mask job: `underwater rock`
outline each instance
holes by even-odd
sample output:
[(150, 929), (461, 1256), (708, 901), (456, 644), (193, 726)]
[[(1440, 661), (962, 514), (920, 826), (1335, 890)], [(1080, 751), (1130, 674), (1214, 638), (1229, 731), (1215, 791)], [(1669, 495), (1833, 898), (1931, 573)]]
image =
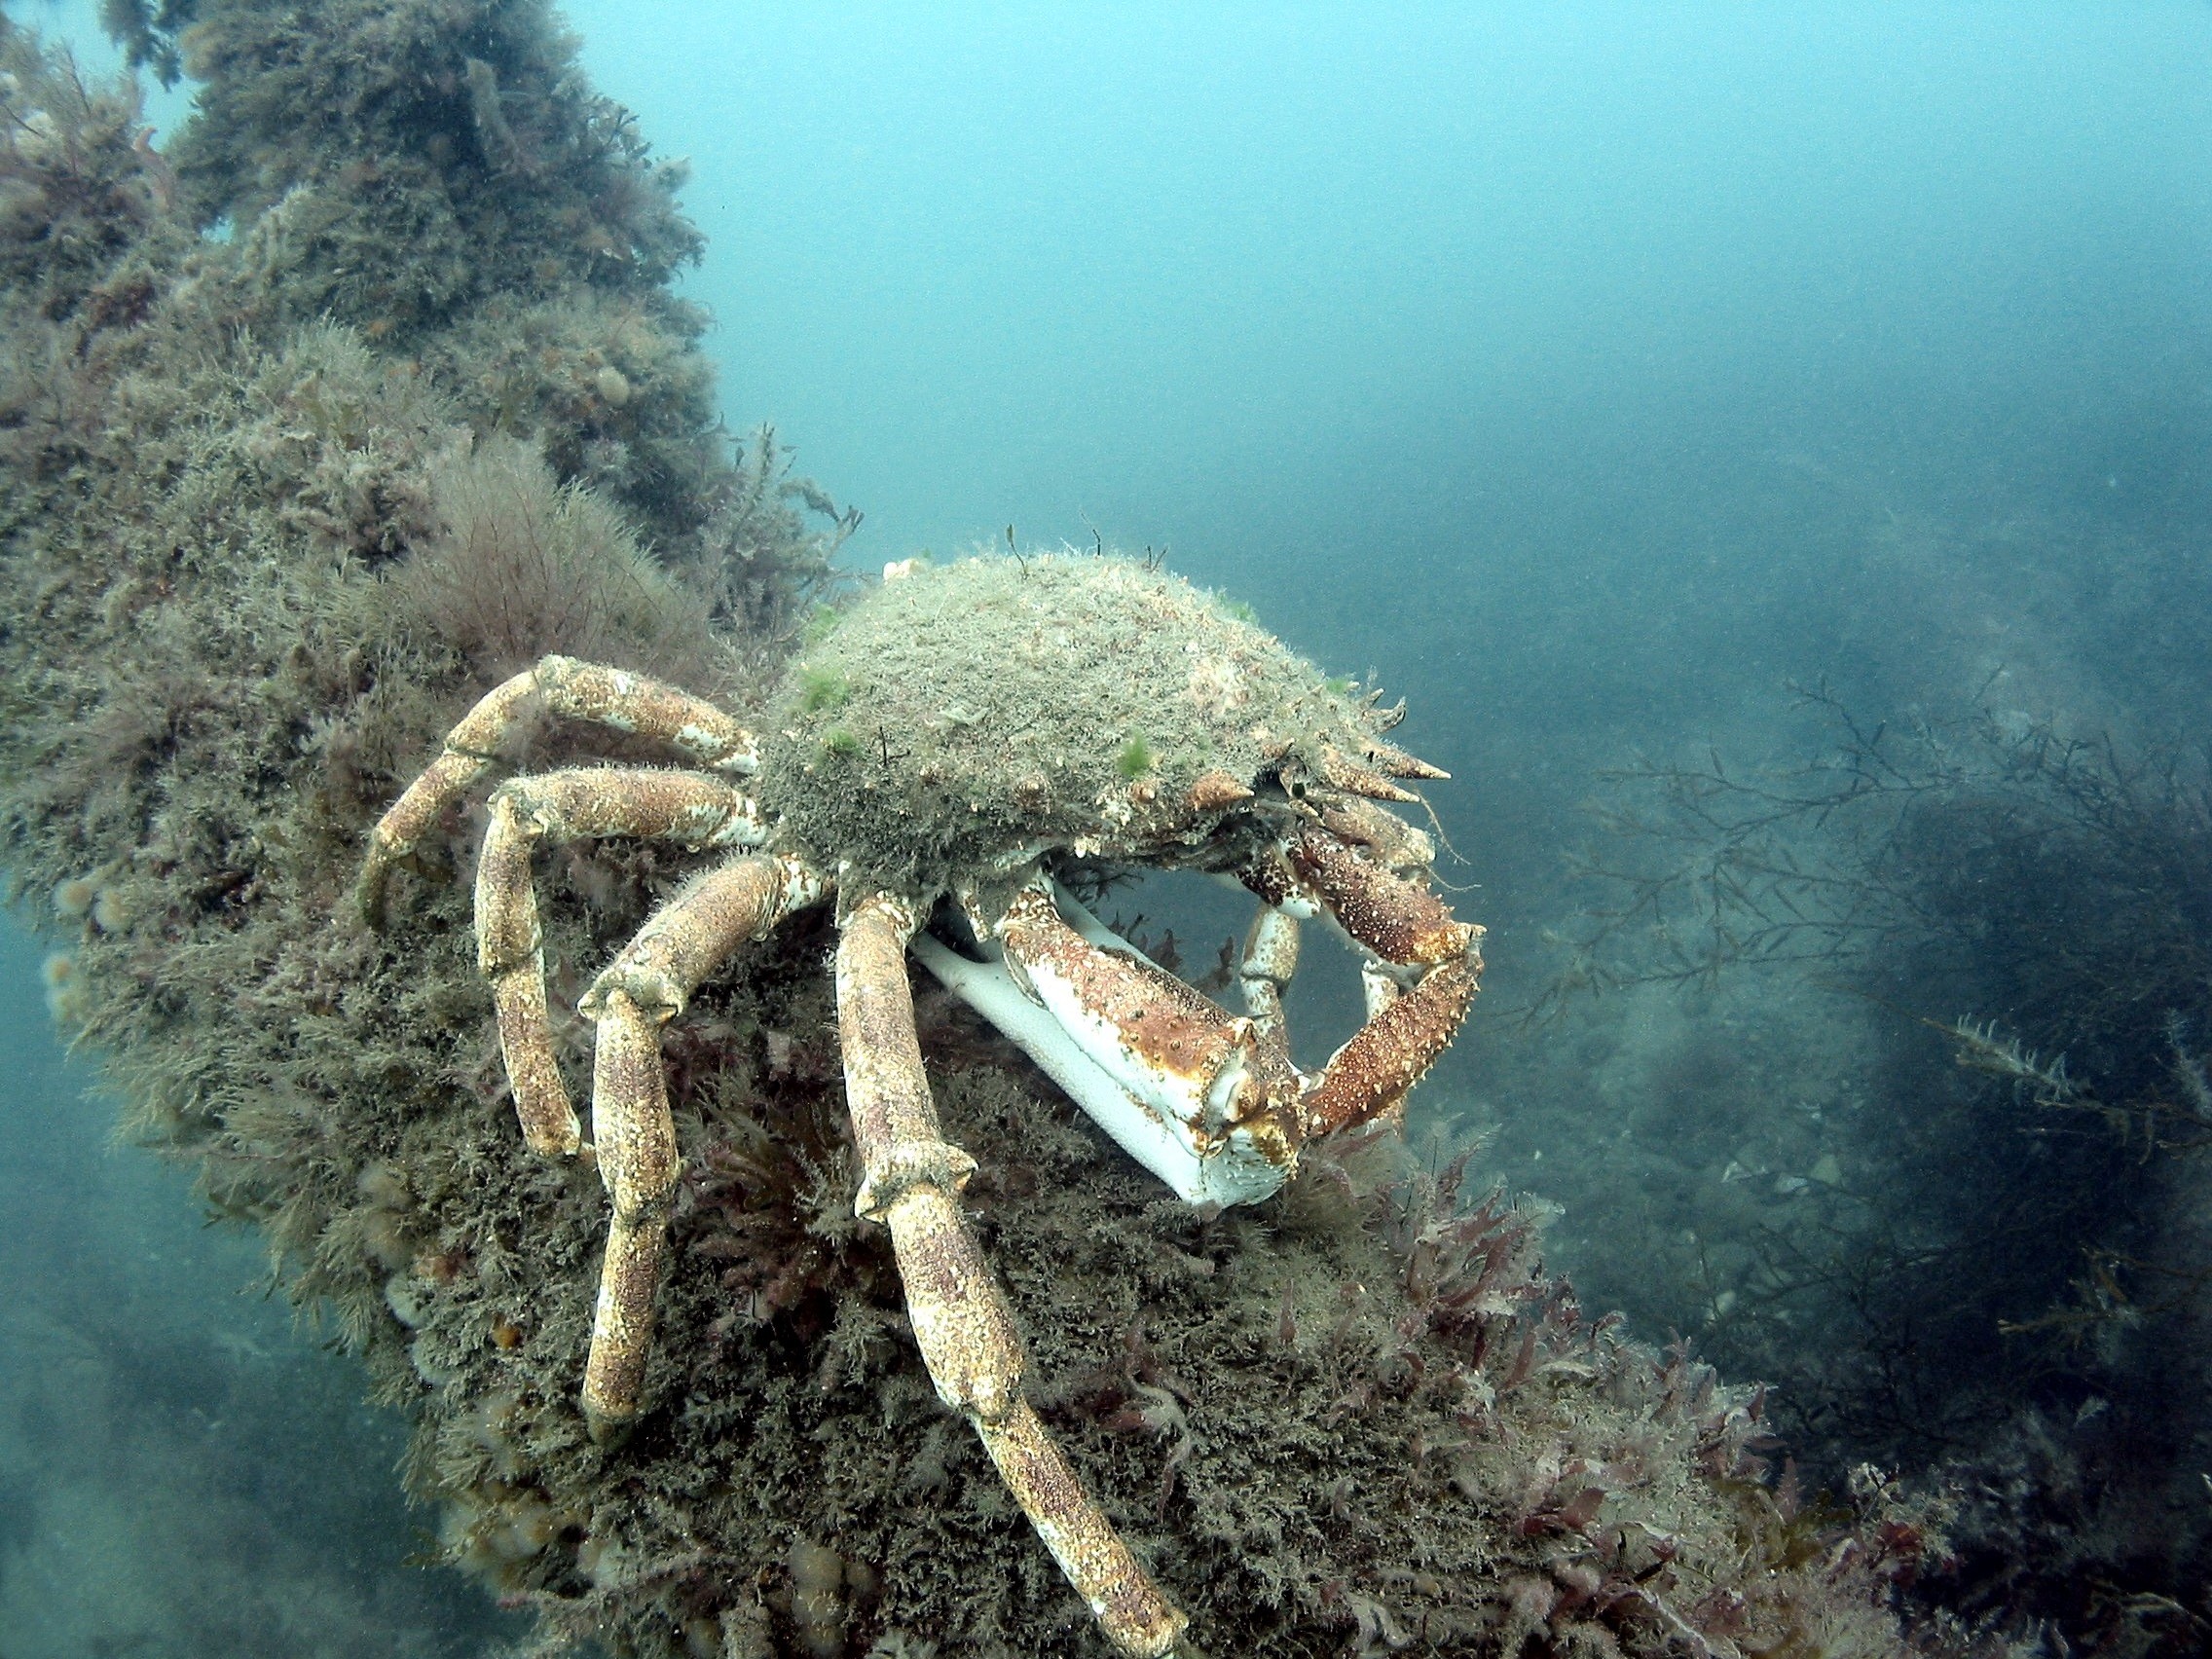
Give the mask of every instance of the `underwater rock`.
[[(701, 992), (665, 1044), (684, 1168), (642, 1422), (619, 1448), (594, 1445), (576, 1403), (606, 1206), (593, 1172), (533, 1159), (516, 1131), (458, 876), (424, 881), (383, 941), (344, 919), (367, 828), (515, 650), (560, 645), (660, 671), (734, 708), (756, 703), (855, 516), (714, 436), (696, 323), (664, 286), (698, 242), (626, 116), (586, 89), (544, 7), (362, 0), (313, 9), (209, 0), (115, 12), (204, 78), (200, 114), (166, 158), (137, 143), (128, 94), (88, 89), (0, 19), (10, 133), (0, 154), (0, 846), (18, 892), (49, 896), (79, 936), (52, 983), (151, 1142), (196, 1162), (215, 1205), (263, 1226), (292, 1295), (332, 1309), (380, 1395), (415, 1419), (408, 1487), (440, 1509), (446, 1557), (540, 1617), (549, 1641), (595, 1639), (616, 1654), (1103, 1651), (1102, 1638), (920, 1366), (883, 1236), (858, 1221), (820, 928), (792, 927)], [(1207, 1216), (1174, 1202), (945, 997), (923, 998), (924, 1037), (948, 1131), (982, 1163), (966, 1198), (1029, 1344), (1036, 1403), (1121, 1530), (1187, 1610), (1199, 1650), (1889, 1654), (1906, 1643), (1889, 1603), (1936, 1549), (1933, 1520), (1879, 1493), (1855, 1516), (1805, 1503), (1767, 1468), (1761, 1396), (1591, 1321), (1541, 1265), (1535, 1211), (1416, 1163), (1382, 1133), (1325, 1152), (1270, 1203)], [(568, 853), (544, 872), (547, 956), (559, 1007), (688, 868), (666, 850), (614, 844)], [(478, 562), (530, 556), (584, 585), (578, 604), (485, 622)], [(476, 834), (457, 818), (420, 851), (434, 872), (465, 868)], [(561, 1059), (581, 1074), (581, 1027), (563, 1022)], [(608, 757), (659, 758), (615, 735)]]

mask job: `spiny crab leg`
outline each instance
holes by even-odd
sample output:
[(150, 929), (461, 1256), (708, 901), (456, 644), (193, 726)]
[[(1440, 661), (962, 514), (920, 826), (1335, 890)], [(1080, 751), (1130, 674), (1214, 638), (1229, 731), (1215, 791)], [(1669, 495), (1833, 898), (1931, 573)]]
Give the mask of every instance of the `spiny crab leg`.
[(698, 875), (656, 912), (579, 1001), (579, 1011), (597, 1023), (592, 1122), (599, 1167), (612, 1209), (582, 1394), (588, 1427), (594, 1439), (605, 1441), (636, 1418), (648, 1350), (670, 1204), (678, 1175), (678, 1154), (659, 1045), (660, 1030), (682, 1012), (692, 990), (739, 945), (766, 935), (786, 914), (821, 900), (830, 885), (814, 868), (794, 857), (759, 855), (733, 860)]
[(966, 957), (924, 932), (913, 939), (909, 950), (943, 984), (1014, 1044), (1137, 1161), (1189, 1201), (1229, 1201), (1220, 1198), (1192, 1199), (1192, 1174), (1198, 1168), (1187, 1135), (1179, 1135), (1160, 1112), (1141, 1103), (1109, 1075), (1030, 993), (1017, 984), (995, 946), (986, 947), (987, 960)]
[[(1377, 866), (1326, 831), (1309, 828), (1275, 847), (1242, 879), (1270, 903), (1249, 938), (1240, 969), (1252, 1015), (1235, 1018), (1115, 936), (1042, 875), (1018, 891), (984, 936), (1003, 950), (1002, 960), (976, 962), (924, 936), (912, 946), (924, 965), (1040, 1064), (1114, 1139), (1191, 1203), (1228, 1205), (1267, 1198), (1287, 1180), (1305, 1141), (1372, 1118), (1397, 1103), (1450, 1042), (1474, 993), (1473, 944), (1481, 930), (1456, 922), (1426, 890)], [(1364, 949), (1385, 959), (1389, 998), (1374, 998), (1369, 1020), (1317, 1076), (1295, 1071), (1280, 1033), (1280, 993), (1296, 968), (1298, 916), (1330, 916)]]
[(559, 655), (550, 655), (488, 692), (447, 734), (441, 755), (414, 781), (376, 825), (355, 891), (355, 905), (372, 927), (382, 927), (386, 886), (391, 867), (409, 857), (444, 812), (494, 765), (535, 706), (554, 714), (663, 741), (717, 772), (746, 776), (757, 769), (758, 750), (755, 735), (710, 703), (641, 675)]
[(1112, 1134), (1190, 1202), (1227, 1205), (1262, 1198), (1279, 1188), (1296, 1158), (1298, 1080), (1281, 1047), (1268, 1039), (1256, 1020), (1230, 1016), (1199, 993), (1117, 939), (1042, 878), (1017, 892), (993, 929), (1013, 979), (1049, 1014), (1059, 1031), (1118, 1087), (1119, 1094), (1083, 1102)]
[(1374, 1117), (1395, 1104), (1428, 1069), (1456, 1033), (1475, 996), (1482, 928), (1454, 920), (1448, 907), (1424, 887), (1380, 866), (1326, 829), (1309, 825), (1284, 838), (1238, 876), (1266, 903), (1296, 916), (1328, 918), (1380, 961), (1404, 971), (1405, 991), (1391, 998), (1369, 988), (1370, 1018), (1332, 1058), (1300, 1103), (1303, 1138), (1324, 1135)]
[(1301, 948), (1298, 918), (1271, 905), (1262, 906), (1247, 934), (1238, 969), (1239, 984), (1256, 1032), (1278, 1050), (1288, 1053), (1288, 1036), (1282, 999), (1296, 972)]
[(707, 774), (647, 769), (573, 768), (511, 781), (494, 793), (476, 879), (475, 919), (480, 971), (493, 989), (503, 1054), (525, 1138), (532, 1150), (547, 1156), (572, 1155), (579, 1145), (579, 1126), (554, 1057), (544, 982), (541, 933), (531, 871), (532, 851), (539, 841), (630, 836), (674, 840), (692, 848), (759, 845), (766, 835), (758, 806), (726, 782)]
[[(1320, 825), (1366, 860), (1420, 887), (1436, 860), (1436, 843), (1421, 830), (1357, 793), (1317, 798)], [(1254, 921), (1245, 947), (1245, 1007), (1278, 1009), (1299, 958), (1299, 920), (1268, 904)], [(1398, 969), (1360, 945), (1360, 981), (1370, 1020), (1398, 999), (1409, 979), (1406, 969)], [(1446, 776), (1436, 768), (1378, 742), (1376, 757), (1392, 776)]]
[[(1288, 1031), (1283, 1000), (1296, 974), (1300, 951), (1300, 921), (1294, 914), (1263, 903), (1248, 930), (1238, 967), (1238, 980), (1248, 1014), (1261, 1037), (1288, 1052)], [(1397, 970), (1363, 951), (1360, 970), (1366, 1019), (1372, 1019), (1396, 1001), (1404, 989)]]
[[(659, 1032), (701, 980), (740, 943), (763, 936), (788, 912), (821, 898), (827, 883), (797, 859), (759, 856), (735, 860), (701, 873), (655, 912), (580, 1001), (579, 1012), (596, 1022), (592, 1129), (599, 1169), (612, 1207), (583, 1392), (587, 1426), (602, 1440), (636, 1417), (678, 1160), (659, 1050)], [(538, 841), (621, 835), (677, 841), (692, 848), (755, 846), (764, 835), (756, 804), (725, 781), (703, 773), (645, 769), (574, 768), (510, 781), (493, 793), (475, 886), (479, 967), (493, 989), (503, 1055), (527, 1144), (542, 1156), (577, 1153), (581, 1132), (555, 1057), (548, 1015), (541, 937), (530, 859)]]
[[(1240, 971), (1252, 1014), (1235, 1018), (1115, 937), (1042, 876), (1020, 889), (982, 933), (1004, 952), (1001, 963), (974, 962), (926, 938), (914, 946), (926, 965), (1029, 1053), (1123, 1146), (1190, 1202), (1227, 1205), (1266, 1198), (1288, 1179), (1304, 1142), (1369, 1120), (1394, 1106), (1448, 1046), (1474, 996), (1479, 928), (1457, 922), (1425, 887), (1384, 868), (1325, 829), (1309, 825), (1285, 837), (1238, 875), (1268, 905), (1248, 940)], [(1315, 1077), (1293, 1069), (1281, 1034), (1280, 995), (1297, 965), (1297, 918), (1326, 916), (1375, 958), (1369, 1019)]]
[(1164, 1598), (1089, 1496), (1023, 1396), (1024, 1352), (1010, 1310), (959, 1211), (957, 1196), (976, 1166), (973, 1160), (943, 1139), (919, 1052), (904, 952), (919, 919), (906, 902), (880, 893), (855, 903), (841, 921), (836, 966), (836, 999), (849, 1110), (866, 1173), (855, 1209), (890, 1230), (915, 1339), (940, 1398), (972, 1422), (1006, 1485), (1106, 1633), (1125, 1655), (1156, 1659), (1171, 1648), (1187, 1621)]

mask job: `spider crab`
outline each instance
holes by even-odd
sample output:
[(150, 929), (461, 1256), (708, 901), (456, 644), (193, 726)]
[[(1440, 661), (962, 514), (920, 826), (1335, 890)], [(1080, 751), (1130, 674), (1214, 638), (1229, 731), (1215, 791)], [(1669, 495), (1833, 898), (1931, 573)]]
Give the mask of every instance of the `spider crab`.
[[(1453, 1038), (1475, 994), (1480, 928), (1457, 922), (1426, 887), (1430, 838), (1375, 803), (1418, 801), (1398, 781), (1445, 776), (1382, 739), (1401, 714), (1322, 676), (1231, 606), (1149, 566), (1110, 557), (1051, 555), (895, 567), (784, 679), (761, 738), (705, 701), (618, 669), (552, 655), (485, 695), (374, 830), (358, 895), (371, 922), (380, 920), (388, 872), (485, 772), (532, 707), (659, 740), (691, 762), (685, 769), (593, 766), (513, 778), (494, 791), (475, 884), (475, 932), (524, 1137), (533, 1151), (565, 1158), (586, 1149), (554, 1055), (531, 863), (537, 842), (632, 835), (720, 853), (655, 912), (578, 1003), (596, 1026), (592, 1140), (612, 1209), (582, 1395), (593, 1435), (606, 1439), (637, 1417), (678, 1161), (658, 1038), (706, 976), (794, 910), (836, 896), (836, 1014), (850, 1118), (864, 1172), (855, 1209), (889, 1228), (915, 1339), (940, 1396), (972, 1422), (1006, 1484), (1113, 1642), (1131, 1656), (1166, 1653), (1186, 1623), (1105, 1519), (1024, 1398), (1022, 1344), (1008, 1305), (963, 1218), (958, 1197), (976, 1162), (942, 1138), (916, 1039), (907, 951), (1032, 1056), (1129, 1152), (1192, 1203), (1226, 1205), (1266, 1198), (1293, 1170), (1303, 1143), (1391, 1110)], [(1238, 968), (1247, 1013), (1230, 1014), (1105, 929), (1061, 885), (1062, 877), (1120, 866), (1197, 868), (1239, 882), (1262, 901)], [(1285, 1037), (1281, 995), (1296, 966), (1300, 917), (1332, 922), (1363, 955), (1369, 1019), (1317, 1074), (1294, 1068)]]

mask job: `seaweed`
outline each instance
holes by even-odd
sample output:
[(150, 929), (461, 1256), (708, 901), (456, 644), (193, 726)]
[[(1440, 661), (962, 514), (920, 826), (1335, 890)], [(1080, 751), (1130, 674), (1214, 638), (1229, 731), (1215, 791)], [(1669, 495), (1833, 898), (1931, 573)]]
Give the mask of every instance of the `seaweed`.
[(93, 301), (94, 278), (116, 268), (122, 253), (146, 235), (165, 209), (173, 181), (167, 169), (143, 143), (140, 100), (132, 84), (90, 88), (66, 54), (45, 58), (0, 21), (0, 282), (50, 321), (62, 321), (88, 303), (126, 313), (146, 304), (144, 288), (128, 283)]
[(451, 645), (485, 679), (504, 679), (557, 648), (597, 661), (641, 639), (656, 641), (653, 660), (637, 664), (666, 678), (695, 682), (711, 676), (715, 648), (699, 607), (641, 548), (621, 514), (580, 484), (557, 485), (552, 471), (531, 448), (502, 433), (461, 445), (430, 464), (427, 508), (438, 524), (391, 579), (399, 601), (422, 630)]
[[(1735, 1360), (1782, 1378), (1793, 1436), (1818, 1466), (1948, 1460), (1966, 1485), (2040, 1423), (2092, 1423), (2094, 1443), (2130, 1448), (2114, 1469), (2066, 1573), (2035, 1585), (2008, 1565), (2013, 1617), (2082, 1618), (2079, 1582), (2091, 1576), (2116, 1598), (2172, 1595), (2201, 1580), (2207, 1530), (2196, 1523), (2127, 1540), (2117, 1517), (2178, 1481), (2183, 1450), (2212, 1418), (2212, 1401), (2174, 1357), (2192, 1350), (2212, 1303), (2212, 1253), (2200, 1196), (2212, 1130), (2195, 1033), (2212, 1010), (2212, 794), (2203, 755), (2179, 744), (2136, 746), (1978, 702), (1953, 719), (1868, 722), (1818, 686), (1804, 698), (1833, 733), (1832, 747), (1801, 762), (1739, 769), (1716, 753), (1615, 773), (1604, 840), (1584, 866), (1595, 900), (1571, 944), (1576, 960), (1530, 1014), (1549, 1019), (1581, 994), (1672, 984), (1698, 994), (1759, 971), (1798, 974), (1862, 1002), (1868, 1045), (1848, 1061), (1863, 1092), (1854, 1111), (1852, 1174), (1807, 1182), (1786, 1211), (1739, 1224), (1753, 1261), (1737, 1272), (1711, 1339)], [(2025, 1536), (1983, 1536), (1977, 1572), (2048, 1554)], [(2179, 1618), (2145, 1652), (2194, 1640)]]

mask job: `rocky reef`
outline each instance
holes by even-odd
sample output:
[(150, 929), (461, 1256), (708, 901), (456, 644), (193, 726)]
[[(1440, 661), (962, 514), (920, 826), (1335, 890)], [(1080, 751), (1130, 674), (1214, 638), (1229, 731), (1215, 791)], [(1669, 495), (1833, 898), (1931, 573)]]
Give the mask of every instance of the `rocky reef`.
[[(884, 1240), (857, 1220), (821, 926), (793, 925), (704, 991), (665, 1043), (685, 1166), (644, 1421), (618, 1449), (590, 1442), (576, 1402), (605, 1207), (593, 1173), (535, 1161), (521, 1146), (470, 942), (465, 873), (479, 826), (460, 816), (424, 850), (428, 872), (382, 938), (350, 925), (344, 906), (367, 828), (476, 694), (549, 648), (647, 669), (742, 710), (793, 651), (853, 516), (788, 472), (769, 437), (734, 453), (716, 428), (698, 317), (666, 285), (699, 243), (628, 113), (593, 94), (537, 0), (347, 0), (306, 11), (262, 0), (123, 2), (110, 17), (144, 63), (197, 79), (201, 112), (166, 150), (145, 141), (129, 88), (87, 87), (67, 60), (0, 20), (0, 835), (14, 889), (63, 941), (55, 1011), (106, 1064), (140, 1138), (197, 1165), (210, 1206), (263, 1229), (288, 1290), (331, 1316), (381, 1396), (416, 1423), (407, 1485), (437, 1512), (444, 1557), (539, 1616), (545, 1651), (596, 1641), (617, 1655), (1101, 1652), (1088, 1617), (920, 1367)], [(1030, 1343), (1037, 1405), (1211, 1651), (1873, 1655), (1954, 1641), (1897, 1622), (1895, 1591), (1940, 1554), (1938, 1516), (1866, 1480), (1848, 1503), (1800, 1495), (1766, 1435), (1762, 1396), (1585, 1316), (1539, 1258), (1539, 1212), (1379, 1134), (1335, 1150), (1271, 1204), (1207, 1217), (1174, 1203), (948, 999), (923, 997), (924, 1038), (950, 1134), (979, 1159), (971, 1207)], [(540, 872), (558, 1007), (687, 870), (669, 850), (618, 844), (563, 852)], [(558, 1036), (578, 1069), (586, 1031), (571, 1018)], [(603, 733), (595, 754), (654, 759)]]

